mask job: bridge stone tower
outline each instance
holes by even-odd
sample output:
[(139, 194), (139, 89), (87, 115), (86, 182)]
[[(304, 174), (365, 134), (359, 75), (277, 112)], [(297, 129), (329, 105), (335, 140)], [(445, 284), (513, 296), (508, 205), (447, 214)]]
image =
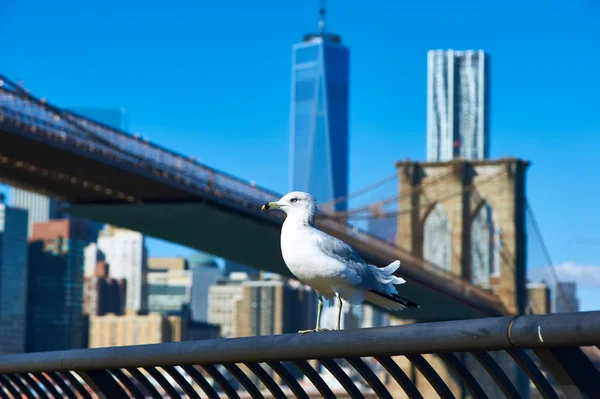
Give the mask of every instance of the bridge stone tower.
[(396, 164), (399, 173), (400, 191), (400, 209), (397, 240), (398, 245), (439, 266), (497, 294), (511, 314), (524, 314), (527, 299), (526, 282), (526, 246), (525, 213), (526, 208), (525, 179), (528, 162), (520, 159), (508, 158), (495, 160), (453, 160), (445, 162), (423, 162), (401, 161)]

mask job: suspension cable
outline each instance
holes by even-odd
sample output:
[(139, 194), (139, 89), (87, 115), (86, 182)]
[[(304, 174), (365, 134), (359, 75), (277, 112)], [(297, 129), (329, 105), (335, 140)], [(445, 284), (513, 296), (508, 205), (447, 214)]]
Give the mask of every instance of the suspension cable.
[(566, 295), (560, 283), (559, 277), (542, 234), (541, 229), (533, 212), (533, 210), (528, 200), (526, 198), (526, 210), (531, 220), (534, 231), (538, 238), (540, 242), (543, 254), (546, 259), (547, 265), (550, 271), (560, 298), (562, 302), (570, 311), (574, 311), (574, 310), (569, 302), (566, 297)]

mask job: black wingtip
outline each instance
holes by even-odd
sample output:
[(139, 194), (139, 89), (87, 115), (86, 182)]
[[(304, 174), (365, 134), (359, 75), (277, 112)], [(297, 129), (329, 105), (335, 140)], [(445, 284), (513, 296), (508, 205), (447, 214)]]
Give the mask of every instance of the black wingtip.
[(396, 294), (391, 294), (393, 295), (386, 294), (372, 290), (370, 291), (374, 293), (400, 304), (411, 309), (416, 309), (420, 308), (420, 305), (408, 299), (403, 297)]

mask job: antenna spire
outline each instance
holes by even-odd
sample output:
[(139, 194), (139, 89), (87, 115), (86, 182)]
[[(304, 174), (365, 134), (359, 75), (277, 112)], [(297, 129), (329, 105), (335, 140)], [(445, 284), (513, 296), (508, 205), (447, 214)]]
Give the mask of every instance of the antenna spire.
[(321, 6), (319, 10), (319, 28), (321, 36), (324, 36), (325, 30), (325, 17), (326, 11), (325, 4), (325, 0), (321, 0)]

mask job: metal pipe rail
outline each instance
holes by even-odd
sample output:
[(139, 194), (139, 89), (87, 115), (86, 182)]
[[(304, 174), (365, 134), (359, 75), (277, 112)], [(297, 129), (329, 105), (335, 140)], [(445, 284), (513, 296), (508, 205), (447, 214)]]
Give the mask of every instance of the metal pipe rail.
[[(507, 397), (522, 397), (524, 391), (516, 376), (520, 373), (527, 376), (544, 398), (598, 397), (600, 393), (600, 372), (579, 347), (600, 345), (600, 311), (536, 316), (504, 317), (315, 333), (302, 336), (295, 334), (146, 345), (7, 355), (0, 356), (0, 398), (33, 397), (50, 398), (69, 397), (100, 398), (225, 397), (280, 398), (339, 397), (364, 398), (369, 397), (394, 398), (391, 387), (394, 383), (410, 398), (423, 398), (424, 382), (442, 398), (453, 398), (468, 393), (475, 398), (486, 398), (500, 391)], [(338, 390), (318, 372), (319, 365), (330, 373), (340, 385)], [(415, 378), (407, 368), (418, 370), (425, 379)], [(304, 377), (313, 384), (308, 387), (297, 378)], [(396, 361), (400, 355), (411, 364)]]

